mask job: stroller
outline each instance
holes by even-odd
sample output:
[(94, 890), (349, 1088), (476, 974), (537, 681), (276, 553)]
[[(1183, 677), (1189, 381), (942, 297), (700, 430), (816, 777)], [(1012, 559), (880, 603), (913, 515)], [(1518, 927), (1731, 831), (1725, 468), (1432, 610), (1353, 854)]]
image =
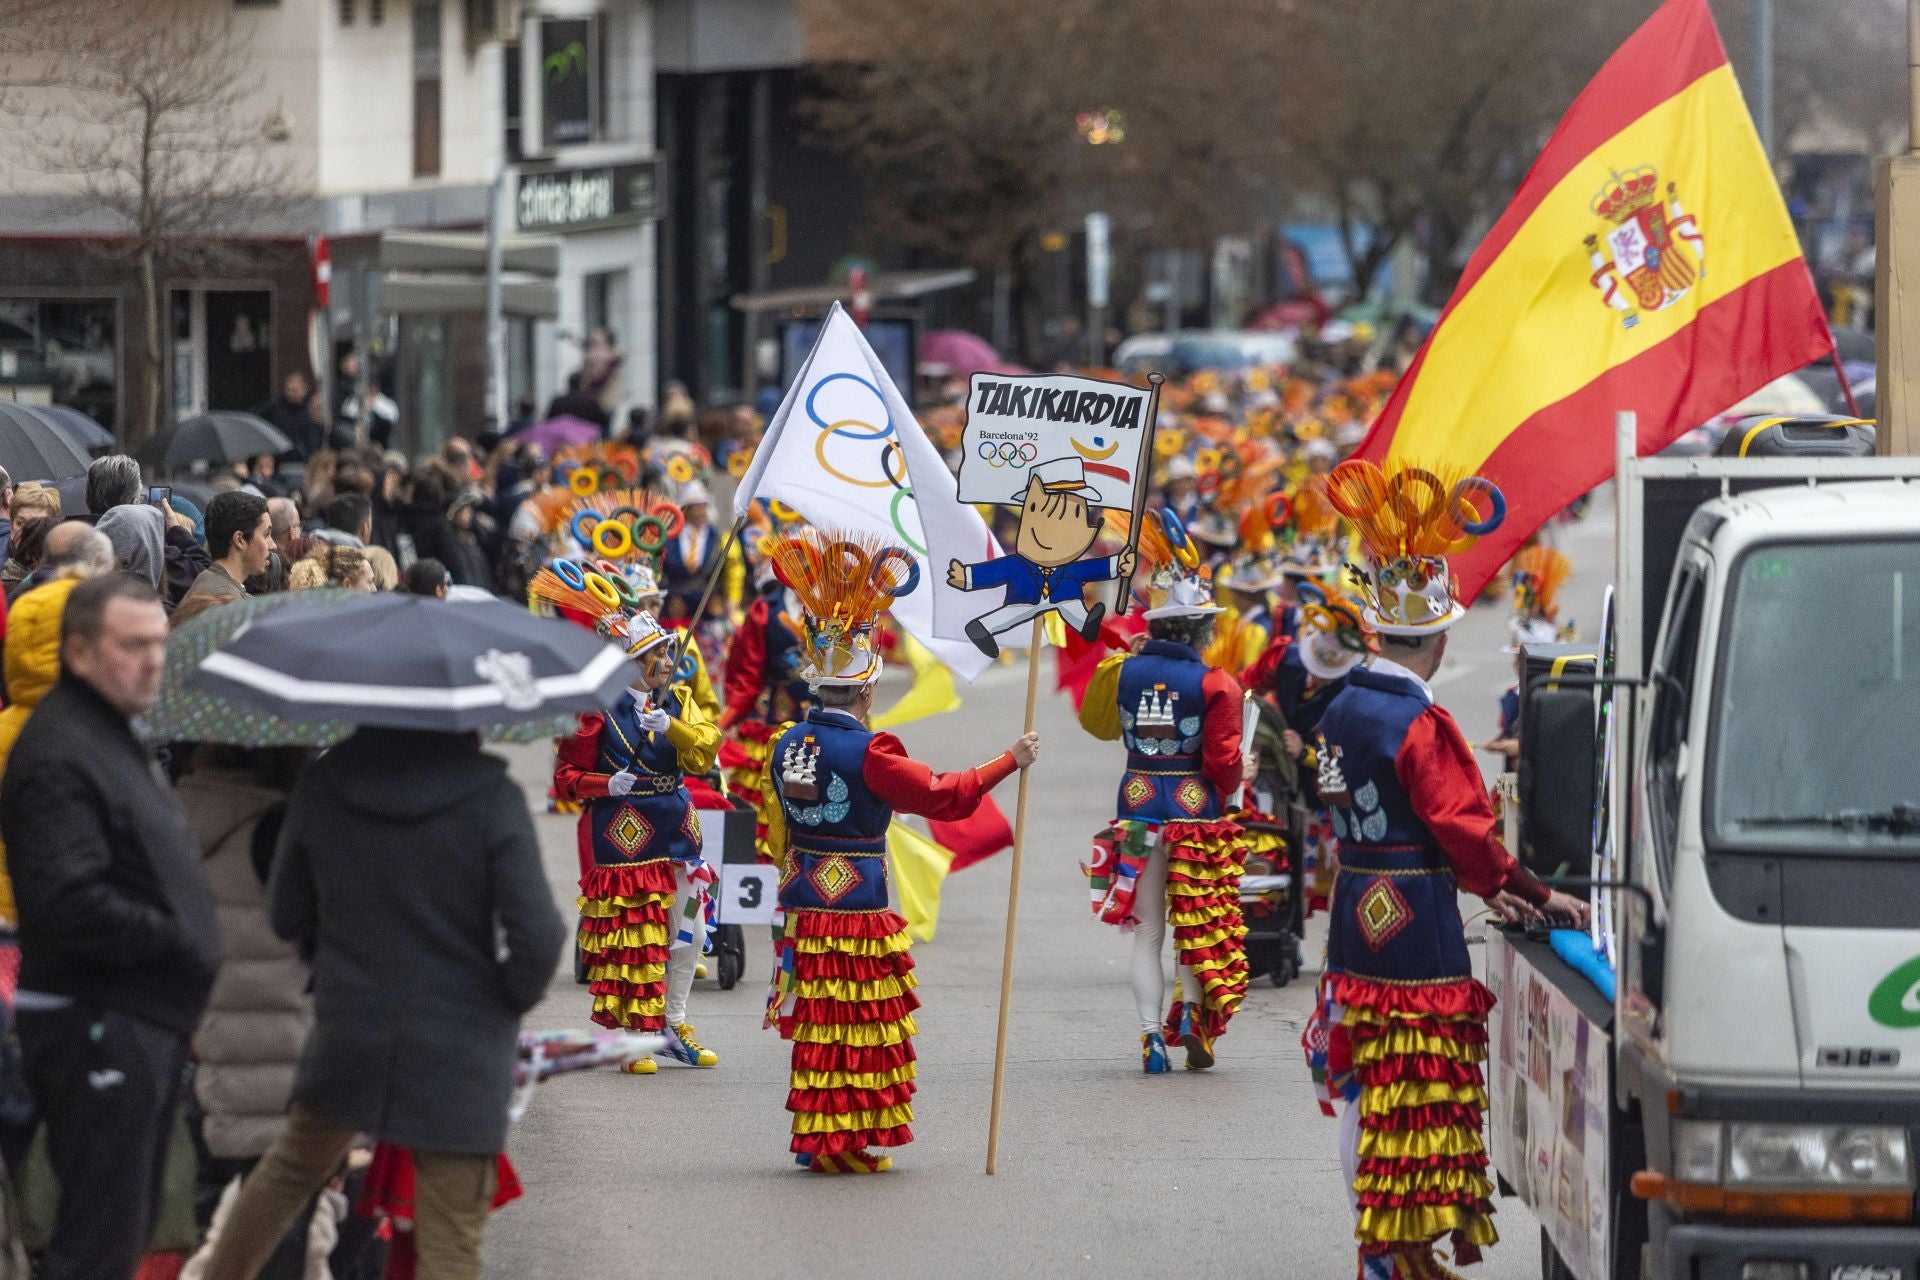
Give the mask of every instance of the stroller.
[(1250, 817), (1242, 820), (1250, 849), (1240, 884), (1240, 899), (1247, 932), (1244, 944), (1251, 977), (1266, 974), (1275, 987), (1284, 987), (1301, 971), (1305, 897), (1299, 871), (1299, 851), (1304, 850), (1308, 815), (1298, 787), (1298, 765), (1284, 754), (1281, 737), (1287, 726), (1281, 711), (1263, 697), (1252, 701), (1258, 712), (1254, 743), (1257, 761), (1255, 777), (1249, 786)]

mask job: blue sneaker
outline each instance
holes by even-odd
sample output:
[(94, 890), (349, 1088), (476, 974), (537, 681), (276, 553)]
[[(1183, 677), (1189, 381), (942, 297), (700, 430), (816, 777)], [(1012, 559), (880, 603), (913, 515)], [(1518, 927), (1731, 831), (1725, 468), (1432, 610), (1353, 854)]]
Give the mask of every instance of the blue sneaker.
[(1158, 1074), (1167, 1073), (1170, 1069), (1166, 1044), (1161, 1034), (1157, 1031), (1143, 1034), (1141, 1040), (1143, 1072), (1147, 1074)]
[(698, 1044), (693, 1037), (693, 1028), (688, 1024), (683, 1023), (666, 1028), (667, 1043), (664, 1052), (670, 1057), (692, 1067), (711, 1067), (717, 1064), (717, 1055), (712, 1051)]

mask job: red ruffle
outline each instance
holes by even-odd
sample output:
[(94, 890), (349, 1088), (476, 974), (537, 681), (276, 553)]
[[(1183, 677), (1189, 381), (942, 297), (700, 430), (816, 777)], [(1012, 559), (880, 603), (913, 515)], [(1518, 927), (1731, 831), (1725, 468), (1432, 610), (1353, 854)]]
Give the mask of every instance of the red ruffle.
[(1483, 1197), (1464, 1196), (1456, 1192), (1430, 1190), (1401, 1193), (1377, 1192), (1359, 1192), (1357, 1199), (1360, 1207), (1394, 1209), (1434, 1206), (1458, 1206), (1476, 1214), (1491, 1216), (1494, 1211), (1490, 1201)]
[(1199, 850), (1202, 856), (1193, 861), (1208, 861), (1219, 855), (1206, 852), (1209, 842), (1233, 842), (1242, 834), (1241, 826), (1229, 818), (1201, 821), (1173, 821), (1162, 824), (1160, 828), (1161, 843), (1171, 850), (1175, 845)]
[(1470, 977), (1448, 982), (1409, 986), (1378, 982), (1347, 973), (1334, 972), (1323, 975), (1329, 1000), (1351, 1009), (1380, 1014), (1484, 1019), (1495, 1003), (1494, 995), (1487, 987)]
[(1425, 1104), (1361, 1118), (1363, 1129), (1380, 1132), (1411, 1131), (1453, 1127), (1477, 1131), (1482, 1123), (1482, 1108), (1464, 1103), (1448, 1102)]
[(837, 1155), (874, 1147), (892, 1147), (903, 1146), (911, 1142), (913, 1137), (910, 1126), (903, 1125), (883, 1130), (856, 1130), (794, 1135), (790, 1144), (790, 1150), (796, 1153), (819, 1155)]
[(589, 899), (637, 898), (650, 894), (672, 895), (677, 891), (672, 860), (662, 857), (644, 861), (618, 864), (597, 864), (581, 878), (580, 893)]
[(1397, 1018), (1391, 1025), (1377, 1022), (1362, 1022), (1353, 1028), (1356, 1040), (1364, 1042), (1386, 1035), (1395, 1030), (1414, 1030), (1423, 1034), (1444, 1038), (1457, 1044), (1484, 1048), (1488, 1041), (1485, 1022), (1435, 1017)]
[(896, 998), (867, 1001), (844, 1001), (828, 998), (797, 998), (789, 1015), (783, 1015), (783, 1021), (790, 1020), (796, 1024), (827, 1025), (860, 1025), (899, 1022), (919, 1007), (920, 1002), (915, 995), (910, 993)]
[(796, 952), (793, 972), (797, 980), (821, 980), (832, 979), (867, 982), (900, 977), (912, 971), (914, 964), (909, 953), (900, 952), (884, 957), (859, 956), (833, 952), (819, 953)]
[(917, 1089), (911, 1081), (879, 1089), (867, 1089), (848, 1087), (791, 1089), (786, 1107), (790, 1112), (816, 1114), (845, 1114), (858, 1111), (875, 1111), (909, 1103)]
[(796, 1071), (838, 1071), (850, 1073), (878, 1073), (895, 1070), (917, 1059), (911, 1041), (904, 1040), (892, 1045), (864, 1046), (795, 1042), (792, 1046), (792, 1068)]
[(1382, 1086), (1405, 1080), (1446, 1083), (1461, 1088), (1484, 1084), (1484, 1078), (1478, 1064), (1431, 1055), (1421, 1054), (1402, 1056), (1360, 1066), (1356, 1069), (1358, 1078), (1363, 1085)]
[(826, 911), (801, 909), (788, 916), (794, 927), (790, 936), (801, 939), (884, 939), (905, 931), (907, 922), (894, 911), (856, 912), (841, 913)]
[(1484, 1172), (1488, 1164), (1488, 1157), (1482, 1152), (1448, 1156), (1418, 1157), (1363, 1157), (1359, 1162), (1357, 1171), (1360, 1175), (1396, 1179), (1405, 1179), (1429, 1170), (1460, 1170)]

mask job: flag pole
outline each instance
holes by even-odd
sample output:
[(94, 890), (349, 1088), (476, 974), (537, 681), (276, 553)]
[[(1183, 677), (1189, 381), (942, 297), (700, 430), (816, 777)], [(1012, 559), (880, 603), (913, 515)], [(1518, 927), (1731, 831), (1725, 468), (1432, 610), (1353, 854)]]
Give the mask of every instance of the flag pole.
[[(1140, 455), (1136, 464), (1134, 500), (1126, 550), (1137, 552), (1146, 503), (1150, 486), (1148, 473), (1153, 461), (1154, 440), (1157, 429), (1157, 403), (1164, 376), (1158, 373), (1149, 374), (1150, 397), (1147, 413), (1147, 426)], [(1123, 618), (1131, 611), (1131, 574), (1116, 576), (1116, 595), (1113, 611), (1116, 618)]]
[(1853, 390), (1843, 364), (1839, 356), (1836, 344), (1829, 352), (1830, 358), (1851, 417), (1859, 418), (1860, 414)]
[(704, 617), (704, 613), (720, 578), (724, 572), (731, 549), (748, 522), (748, 516), (741, 516), (733, 524), (709, 575), (697, 608), (689, 618), (688, 625), (690, 629), (696, 628)]
[[(991, 1096), (991, 1107), (985, 1173), (990, 1176), (995, 1175), (1001, 1109), (1021, 870), (1031, 768), (1020, 770), (1012, 850), (1009, 892)], [(1038, 687), (1039, 662), (1036, 654), (1044, 634), (1043, 615), (1034, 619), (1028, 652), (1028, 673), (1023, 734), (1033, 733)]]

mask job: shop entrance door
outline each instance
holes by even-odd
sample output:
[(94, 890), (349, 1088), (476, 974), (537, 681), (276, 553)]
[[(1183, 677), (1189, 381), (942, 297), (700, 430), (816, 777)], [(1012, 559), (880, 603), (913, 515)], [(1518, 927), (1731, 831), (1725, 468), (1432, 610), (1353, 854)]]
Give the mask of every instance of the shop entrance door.
[(172, 290), (171, 303), (173, 350), (173, 400), (176, 420), (212, 410), (254, 411), (273, 400), (271, 336), (272, 294), (267, 290), (229, 290), (192, 288)]

